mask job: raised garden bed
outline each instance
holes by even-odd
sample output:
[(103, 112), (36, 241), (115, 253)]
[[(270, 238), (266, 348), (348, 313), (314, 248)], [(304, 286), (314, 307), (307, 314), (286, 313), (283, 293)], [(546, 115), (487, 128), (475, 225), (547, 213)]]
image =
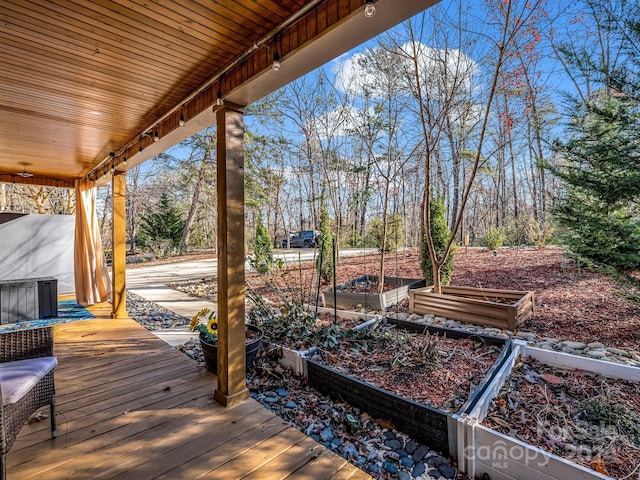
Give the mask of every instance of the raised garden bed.
[[(457, 443), (457, 417), (471, 409), (489, 384), (494, 374), (510, 353), (511, 342), (491, 337), (491, 344), (499, 347), (493, 348), (482, 342), (478, 336), (459, 331), (448, 331), (447, 339), (433, 335), (420, 345), (428, 348), (428, 342), (435, 342), (442, 355), (440, 370), (435, 370), (427, 364), (413, 364), (405, 358), (401, 359), (390, 350), (386, 360), (376, 354), (365, 354), (359, 359), (349, 359), (349, 355), (336, 364), (326, 359), (334, 354), (325, 354), (324, 359), (317, 353), (307, 360), (307, 372), (309, 384), (323, 393), (347, 402), (367, 412), (372, 416), (389, 422), (397, 429), (447, 455), (455, 455)], [(418, 335), (413, 337), (415, 341), (426, 332), (441, 334), (444, 329), (393, 319), (386, 319), (387, 323)], [(456, 387), (450, 388), (457, 380), (448, 373), (447, 362), (457, 362), (456, 370), (463, 375), (473, 369), (472, 377), (467, 377)], [(384, 387), (371, 383), (372, 378), (365, 373), (374, 371), (380, 367), (385, 371), (375, 376)], [(399, 369), (387, 362), (405, 363)], [(470, 365), (483, 363), (483, 367), (474, 369)], [(420, 391), (426, 395), (416, 395), (412, 390)], [(390, 389), (393, 382), (397, 383), (396, 388)], [(354, 371), (363, 378), (354, 377)], [(401, 380), (394, 374), (400, 372)], [(430, 376), (433, 381), (427, 386)], [(461, 339), (457, 344), (453, 338)]]
[[(307, 334), (320, 328), (328, 329), (335, 322), (340, 328), (353, 329), (365, 328), (367, 324), (377, 317), (353, 312), (330, 309), (319, 307), (316, 321), (311, 325), (311, 316), (304, 316), (305, 325), (289, 335), (285, 335), (268, 342), (266, 348), (267, 352), (276, 354), (279, 363), (285, 368), (289, 368), (296, 374), (306, 376), (306, 366), (305, 357), (316, 349), (312, 337), (303, 337), (303, 329), (308, 329)], [(305, 312), (313, 314), (313, 307), (305, 307)]]
[(442, 294), (433, 294), (433, 286), (409, 290), (409, 313), (426, 314), (432, 314), (455, 320), (481, 325), (488, 326), (515, 331), (520, 324), (533, 317), (534, 313), (534, 294), (530, 291), (520, 291), (451, 286), (442, 287)]
[(640, 400), (637, 394), (640, 381), (640, 369), (633, 367), (529, 347), (519, 340), (514, 346), (511, 356), (504, 362), (493, 383), (467, 414), (461, 417), (460, 437), (465, 440), (458, 443), (459, 468), (472, 478), (487, 475), (494, 480), (521, 478), (544, 480), (551, 478), (589, 479), (622, 478), (637, 478), (640, 461), (640, 439), (639, 430)]
[(407, 298), (409, 290), (425, 286), (425, 280), (394, 277), (384, 277), (385, 284), (383, 293), (377, 293), (378, 276), (372, 275), (364, 275), (353, 280), (337, 286), (335, 290), (331, 289), (322, 292), (324, 307), (336, 307), (342, 309), (363, 308), (367, 310), (385, 311), (390, 307), (399, 303)]

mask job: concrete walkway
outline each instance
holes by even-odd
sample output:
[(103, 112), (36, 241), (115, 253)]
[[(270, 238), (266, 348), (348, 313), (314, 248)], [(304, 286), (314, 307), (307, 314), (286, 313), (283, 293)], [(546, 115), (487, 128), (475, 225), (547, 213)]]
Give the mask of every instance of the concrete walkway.
[[(217, 311), (217, 303), (190, 296), (169, 287), (169, 283), (190, 280), (194, 280), (217, 276), (217, 259), (198, 260), (159, 265), (150, 265), (126, 270), (126, 280), (127, 290), (143, 298), (177, 314), (190, 318), (205, 307)], [(198, 334), (188, 330), (188, 326), (154, 331), (157, 336), (173, 346), (183, 343), (192, 338), (197, 338)], [(282, 258), (288, 266), (300, 262), (313, 260), (317, 254), (317, 250), (311, 249), (292, 249), (290, 250), (281, 250), (274, 252), (274, 257)], [(375, 252), (375, 249), (342, 249), (340, 253), (341, 258)]]
[[(168, 286), (171, 282), (200, 279), (217, 275), (217, 259), (211, 259), (194, 261), (141, 267), (133, 269), (127, 269), (127, 290), (174, 313), (190, 318), (204, 308), (217, 309), (216, 303), (191, 296), (173, 289)], [(173, 346), (184, 343), (190, 339), (198, 337), (198, 332), (190, 332), (187, 326), (168, 329), (153, 331), (154, 334)]]

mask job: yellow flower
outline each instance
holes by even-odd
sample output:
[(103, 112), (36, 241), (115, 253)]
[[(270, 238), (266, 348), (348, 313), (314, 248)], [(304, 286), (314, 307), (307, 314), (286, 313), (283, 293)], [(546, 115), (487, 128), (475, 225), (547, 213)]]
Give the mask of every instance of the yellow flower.
[(196, 315), (191, 319), (189, 327), (190, 331), (192, 331), (196, 330), (197, 326), (199, 323), (199, 317)]
[[(194, 315), (191, 320), (189, 325), (190, 331), (200, 330), (199, 326), (201, 317), (203, 317), (210, 313), (210, 309), (208, 308), (204, 308)], [(211, 317), (215, 318), (215, 313), (212, 313)]]
[(207, 331), (209, 334), (216, 335), (218, 334), (218, 324), (217, 319), (214, 315), (209, 321), (207, 325)]

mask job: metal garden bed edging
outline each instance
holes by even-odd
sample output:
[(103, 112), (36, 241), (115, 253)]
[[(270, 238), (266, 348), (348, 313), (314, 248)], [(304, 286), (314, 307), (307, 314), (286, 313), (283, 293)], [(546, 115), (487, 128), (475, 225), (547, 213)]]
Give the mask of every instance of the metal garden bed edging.
[(493, 480), (511, 480), (521, 478), (532, 480), (548, 480), (552, 478), (570, 478), (574, 480), (591, 480), (612, 478), (559, 456), (496, 431), (481, 424), (486, 416), (490, 403), (497, 395), (520, 357), (531, 357), (543, 363), (554, 366), (577, 369), (595, 373), (612, 378), (618, 378), (640, 383), (640, 368), (584, 357), (532, 347), (518, 339), (514, 344), (511, 354), (502, 365), (488, 388), (469, 411), (459, 417), (457, 450), (458, 468), (473, 478), (486, 474)]
[[(458, 417), (473, 408), (484, 392), (492, 382), (494, 376), (511, 354), (511, 341), (490, 337), (493, 345), (503, 345), (503, 350), (474, 391), (457, 412), (452, 413), (401, 397), (390, 392), (332, 369), (310, 358), (306, 358), (308, 381), (309, 385), (335, 399), (342, 400), (368, 413), (373, 417), (388, 420), (399, 430), (445, 455), (455, 457), (458, 450)], [(421, 333), (428, 331), (435, 333), (429, 326), (386, 318), (389, 323), (400, 322), (399, 327)], [(451, 338), (466, 338), (478, 341), (483, 341), (472, 333), (443, 329), (437, 326), (437, 334), (451, 334)]]
[[(426, 283), (423, 279), (414, 279), (395, 277), (384, 277), (385, 284), (395, 285), (397, 288), (381, 293), (362, 293), (343, 291), (340, 289), (357, 283), (369, 281), (378, 282), (378, 276), (374, 275), (363, 275), (350, 281), (337, 286), (335, 293), (333, 289), (329, 289), (322, 292), (323, 300), (323, 305), (328, 308), (336, 306), (341, 309), (346, 309), (355, 308), (361, 306), (366, 309), (372, 310), (383, 311), (407, 298), (409, 290), (416, 288), (424, 287)], [(334, 296), (335, 294), (335, 306), (334, 304)]]

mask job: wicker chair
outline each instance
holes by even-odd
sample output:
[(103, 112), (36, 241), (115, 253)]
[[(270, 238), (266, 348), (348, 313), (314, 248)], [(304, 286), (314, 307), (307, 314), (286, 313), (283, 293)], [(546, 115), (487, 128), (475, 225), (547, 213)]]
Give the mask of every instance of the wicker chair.
[(25, 330), (0, 333), (0, 396), (2, 400), (2, 411), (0, 417), (0, 447), (1, 459), (0, 472), (2, 480), (6, 480), (6, 455), (24, 424), (34, 412), (43, 406), (50, 405), (52, 439), (56, 436), (53, 368), (58, 363), (53, 354), (53, 327)]

